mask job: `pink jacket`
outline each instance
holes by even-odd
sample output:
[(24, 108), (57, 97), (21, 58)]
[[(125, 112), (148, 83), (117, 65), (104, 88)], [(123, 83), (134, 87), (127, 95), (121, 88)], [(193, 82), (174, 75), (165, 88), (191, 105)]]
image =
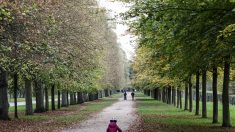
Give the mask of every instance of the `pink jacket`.
[(110, 122), (110, 123), (107, 129), (107, 132), (122, 132), (122, 131), (115, 122)]

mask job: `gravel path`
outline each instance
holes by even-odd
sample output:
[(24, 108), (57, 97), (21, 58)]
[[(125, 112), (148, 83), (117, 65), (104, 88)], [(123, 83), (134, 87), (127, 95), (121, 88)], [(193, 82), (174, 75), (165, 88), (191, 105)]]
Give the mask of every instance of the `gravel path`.
[(94, 115), (89, 119), (83, 122), (73, 129), (63, 130), (63, 132), (106, 132), (106, 129), (109, 123), (109, 120), (113, 118), (111, 117), (115, 117), (118, 121), (117, 123), (120, 128), (125, 132), (128, 128), (137, 118), (136, 114), (135, 116), (136, 111), (135, 106), (135, 101), (132, 101), (131, 98), (130, 93), (128, 93), (127, 100), (123, 100), (123, 98), (120, 98), (119, 101), (110, 106), (106, 108), (101, 112)]

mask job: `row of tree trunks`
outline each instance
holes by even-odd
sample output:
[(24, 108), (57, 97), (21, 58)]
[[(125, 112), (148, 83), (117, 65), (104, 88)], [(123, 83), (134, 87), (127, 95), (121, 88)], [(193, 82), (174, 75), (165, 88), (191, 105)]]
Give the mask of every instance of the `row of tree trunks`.
[[(154, 98), (156, 100), (163, 101), (165, 103), (169, 104), (173, 104), (173, 105), (178, 107), (176, 108), (181, 108), (182, 110), (182, 99), (181, 92), (178, 88), (178, 90), (173, 87), (166, 87), (162, 89), (158, 88), (153, 89), (155, 90), (151, 90), (151, 94), (150, 94), (152, 98)], [(148, 95), (148, 90), (144, 90), (144, 94)]]
[[(230, 65), (231, 58), (229, 57), (225, 57), (224, 62), (224, 72), (222, 100), (223, 108), (223, 122), (222, 126), (225, 127), (231, 127), (230, 117), (229, 104), (229, 87)], [(161, 92), (159, 88), (154, 88), (156, 89), (152, 90), (153, 94), (151, 94), (152, 97), (157, 100), (161, 100), (162, 98), (162, 101), (168, 104), (173, 104), (178, 108), (182, 108), (182, 102), (181, 91), (175, 89), (171, 87), (163, 88)], [(218, 123), (218, 99), (217, 86), (218, 74), (217, 65), (216, 67), (214, 64), (212, 74), (213, 72), (212, 90), (213, 88), (213, 123)], [(207, 85), (207, 72), (206, 68), (203, 68), (202, 71), (202, 101), (202, 118), (207, 118), (207, 107), (206, 102), (207, 104), (207, 98), (206, 94), (207, 88), (206, 83)], [(191, 77), (190, 75), (188, 82), (185, 83), (185, 95), (184, 100), (185, 98), (185, 104), (184, 109), (189, 111), (192, 112), (193, 108), (193, 101), (192, 86), (192, 82)], [(200, 97), (199, 93), (200, 77), (200, 73), (198, 70), (196, 73), (196, 98), (195, 103), (196, 101), (195, 115), (199, 115), (199, 111), (200, 105), (199, 107)], [(149, 90), (144, 90), (145, 95), (150, 95)], [(177, 101), (176, 99), (177, 96)]]
[[(26, 94), (25, 96), (26, 92), (25, 94), (26, 91), (22, 89), (23, 90), (19, 89), (17, 91), (17, 98), (25, 98)], [(13, 93), (8, 93), (8, 97), (11, 99), (12, 97), (14, 100), (14, 90)]]
[[(94, 93), (89, 93), (89, 101), (97, 100), (99, 97), (98, 96), (98, 92)], [(111, 93), (111, 92), (110, 91), (110, 93)]]
[[(9, 120), (8, 109), (9, 109), (7, 89), (8, 86), (7, 81), (7, 72), (0, 68), (0, 119), (3, 120)], [(49, 110), (49, 94), (48, 87), (43, 88), (43, 86), (42, 81), (38, 80), (34, 82), (35, 93), (36, 99), (36, 107), (34, 111), (36, 113), (40, 113)], [(26, 103), (25, 108), (26, 106), (25, 114), (28, 115), (33, 115), (32, 93), (32, 82), (30, 79), (24, 78), (25, 84), (25, 101)], [(18, 75), (16, 72), (14, 75), (13, 73), (14, 90), (14, 94), (15, 114), (15, 118), (18, 118), (17, 106), (17, 102), (18, 82)], [(70, 97), (71, 101), (69, 102), (73, 102), (73, 104), (79, 103), (79, 104), (84, 102), (83, 94), (81, 92), (77, 92), (77, 97), (75, 93), (71, 93)], [(55, 110), (55, 84), (53, 84), (51, 88), (51, 96), (52, 110)], [(62, 94), (62, 106), (68, 106), (68, 91), (63, 91)], [(61, 105), (60, 102), (60, 97), (61, 93), (58, 89), (58, 108), (59, 110)], [(93, 99), (98, 99), (99, 97), (99, 93), (95, 93), (94, 95), (93, 93)], [(45, 107), (44, 104), (44, 95), (45, 97)], [(112, 95), (112, 91), (108, 91), (111, 93)]]

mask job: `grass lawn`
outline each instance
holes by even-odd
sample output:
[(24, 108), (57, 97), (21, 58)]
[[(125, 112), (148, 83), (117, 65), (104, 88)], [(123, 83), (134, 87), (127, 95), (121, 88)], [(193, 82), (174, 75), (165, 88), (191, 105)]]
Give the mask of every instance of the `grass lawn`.
[[(136, 98), (137, 106), (137, 110), (139, 115), (141, 119), (141, 126), (142, 131), (150, 132), (154, 132), (158, 131), (163, 132), (214, 132), (226, 132), (228, 131), (235, 132), (235, 128), (230, 128), (230, 129), (219, 127), (221, 126), (222, 114), (222, 106), (223, 105), (219, 104), (219, 124), (212, 124), (212, 103), (207, 103), (208, 118), (205, 119), (200, 116), (195, 116), (195, 112), (190, 113), (190, 112), (182, 110), (177, 108), (172, 105), (168, 105), (158, 101), (154, 100), (149, 97), (146, 96), (141, 93), (138, 93)], [(235, 125), (235, 107), (231, 105), (230, 109), (231, 119), (232, 125)]]
[[(17, 98), (17, 102), (25, 102), (25, 98)], [(14, 102), (14, 98), (9, 98), (9, 102), (13, 102), (12, 103)], [(32, 99), (35, 100), (35, 98)]]
[(0, 130), (6, 131), (17, 132), (20, 130), (23, 131), (58, 131), (67, 128), (72, 127), (82, 121), (90, 117), (91, 114), (98, 112), (117, 101), (120, 96), (121, 98), (121, 94), (115, 94), (110, 97), (104, 98), (97, 100), (89, 102), (84, 103), (79, 105), (73, 105), (69, 107), (64, 107), (59, 110), (53, 111), (49, 111), (44, 113), (36, 114), (36, 113), (32, 116), (24, 116), (25, 106), (20, 106), (18, 107), (19, 113), (19, 119), (14, 119), (13, 116), (13, 111), (14, 111), (13, 107), (10, 107), (10, 115), (13, 119), (10, 121), (0, 121)]

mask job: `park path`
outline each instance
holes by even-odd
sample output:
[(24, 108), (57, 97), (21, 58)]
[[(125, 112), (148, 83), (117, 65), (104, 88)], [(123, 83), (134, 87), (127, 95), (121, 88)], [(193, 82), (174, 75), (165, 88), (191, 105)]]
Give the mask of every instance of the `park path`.
[(71, 129), (61, 131), (64, 132), (106, 132), (106, 129), (109, 123), (109, 120), (113, 118), (111, 117), (115, 117), (118, 121), (117, 123), (120, 128), (125, 132), (128, 128), (137, 118), (135, 105), (135, 101), (132, 101), (131, 98), (130, 93), (128, 93), (127, 98), (127, 100), (123, 100), (123, 98), (120, 98), (119, 101), (106, 108), (102, 111), (101, 112), (91, 116), (89, 119), (83, 122), (76, 127)]

